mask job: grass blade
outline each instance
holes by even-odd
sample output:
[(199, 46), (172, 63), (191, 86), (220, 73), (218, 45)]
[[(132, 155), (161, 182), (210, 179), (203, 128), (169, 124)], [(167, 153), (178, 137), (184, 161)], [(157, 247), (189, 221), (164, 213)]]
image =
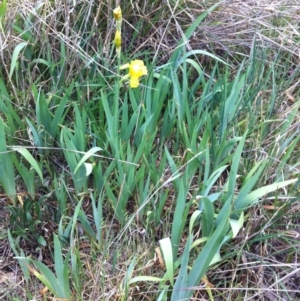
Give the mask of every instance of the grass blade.
[(11, 78), (16, 67), (19, 55), (23, 48), (24, 48), (29, 44), (26, 42), (20, 42), (15, 48), (13, 52), (11, 64), (10, 68), (9, 77)]

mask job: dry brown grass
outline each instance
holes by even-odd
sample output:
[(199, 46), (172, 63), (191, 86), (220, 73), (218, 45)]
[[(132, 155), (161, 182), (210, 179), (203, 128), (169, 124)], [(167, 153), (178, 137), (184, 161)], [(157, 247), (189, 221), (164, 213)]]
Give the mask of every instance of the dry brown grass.
[[(75, 1), (76, 5), (63, 1), (43, 1), (43, 6), (40, 2), (23, 0), (22, 2), (11, 0), (9, 6), (5, 25), (2, 30), (0, 48), (7, 64), (9, 64), (14, 47), (23, 40), (22, 35), (12, 28), (12, 23), (16, 20), (26, 19), (32, 14), (32, 23), (27, 29), (35, 39), (31, 43), (38, 43), (42, 52), (46, 43), (50, 42), (53, 56), (57, 60), (60, 54), (59, 47), (59, 41), (63, 40), (67, 47), (66, 59), (77, 66), (82, 60), (86, 63), (94, 55), (102, 51), (101, 55), (108, 59), (111, 45), (113, 26), (110, 20), (110, 15), (113, 8), (109, 1), (101, 1), (97, 3), (85, 1)], [(248, 56), (255, 36), (258, 46), (270, 48), (276, 53), (280, 50), (291, 54), (298, 62), (300, 54), (299, 43), (300, 38), (299, 27), (299, 20), (300, 8), (297, 0), (289, 0), (271, 1), (267, 0), (255, 1), (250, 0), (244, 1), (236, 0), (232, 1), (223, 1), (201, 24), (188, 45), (189, 49), (206, 49), (221, 55), (229, 55), (233, 61), (240, 56)], [(163, 58), (167, 58), (177, 44), (184, 31), (198, 16), (216, 2), (212, 1), (201, 2), (187, 0), (174, 3), (170, 1), (165, 4), (154, 2), (136, 1), (134, 5), (122, 3), (123, 15), (126, 22), (124, 29), (124, 40), (127, 41), (125, 49), (129, 47), (131, 55), (145, 49)], [(78, 47), (86, 29), (90, 35), (84, 47)], [(80, 26), (75, 26), (79, 19), (82, 19)], [(132, 38), (135, 34), (134, 49), (132, 45)], [(37, 14), (36, 6), (40, 7)]]

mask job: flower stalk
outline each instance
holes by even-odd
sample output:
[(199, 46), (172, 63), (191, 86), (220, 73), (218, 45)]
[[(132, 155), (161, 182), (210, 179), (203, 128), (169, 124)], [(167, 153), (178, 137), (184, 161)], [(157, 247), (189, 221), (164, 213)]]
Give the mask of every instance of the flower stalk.
[(116, 30), (115, 34), (114, 43), (116, 48), (116, 52), (119, 59), (120, 59), (121, 51), (121, 47), (122, 41), (121, 36), (122, 18), (122, 11), (119, 5), (118, 7), (113, 10), (113, 15), (116, 22)]
[(122, 44), (121, 30), (122, 26), (122, 11), (120, 7), (119, 5), (118, 7), (113, 10), (113, 16), (115, 20), (116, 30), (114, 39), (114, 43), (118, 60), (118, 64), (119, 68), (117, 69), (121, 70), (128, 69), (128, 74), (122, 77), (119, 83), (120, 85), (124, 80), (129, 79), (129, 84), (131, 88), (136, 88), (139, 86), (140, 82), (140, 78), (148, 74), (147, 69), (142, 60), (134, 60), (129, 63), (125, 64), (120, 67), (121, 48)]

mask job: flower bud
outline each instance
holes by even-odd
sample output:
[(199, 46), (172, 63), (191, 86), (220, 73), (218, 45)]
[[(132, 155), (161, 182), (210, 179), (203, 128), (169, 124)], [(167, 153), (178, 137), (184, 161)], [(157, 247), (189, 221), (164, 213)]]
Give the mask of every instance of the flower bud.
[(121, 36), (121, 32), (118, 30), (116, 30), (114, 42), (115, 43), (116, 51), (118, 55), (119, 56), (120, 56), (121, 48), (121, 43), (122, 41)]
[(118, 22), (122, 20), (122, 11), (119, 5), (118, 7), (113, 10), (113, 14), (116, 21), (118, 21)]

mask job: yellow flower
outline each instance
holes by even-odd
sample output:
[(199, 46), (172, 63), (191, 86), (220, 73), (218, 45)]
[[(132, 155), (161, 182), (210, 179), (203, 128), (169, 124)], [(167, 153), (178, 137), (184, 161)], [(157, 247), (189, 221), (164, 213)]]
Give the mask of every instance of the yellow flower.
[(128, 68), (129, 68), (129, 74), (123, 78), (130, 78), (130, 82), (129, 83), (131, 88), (135, 88), (139, 86), (139, 81), (141, 76), (147, 75), (147, 69), (142, 60), (135, 60), (130, 63), (131, 64), (126, 64), (120, 67), (121, 70)]
[(121, 36), (121, 32), (118, 30), (116, 30), (114, 42), (116, 47), (116, 51), (119, 57), (120, 57), (121, 47), (121, 43), (122, 41)]
[(113, 10), (113, 14), (116, 21), (121, 21), (122, 19), (122, 11), (119, 5), (118, 7)]

